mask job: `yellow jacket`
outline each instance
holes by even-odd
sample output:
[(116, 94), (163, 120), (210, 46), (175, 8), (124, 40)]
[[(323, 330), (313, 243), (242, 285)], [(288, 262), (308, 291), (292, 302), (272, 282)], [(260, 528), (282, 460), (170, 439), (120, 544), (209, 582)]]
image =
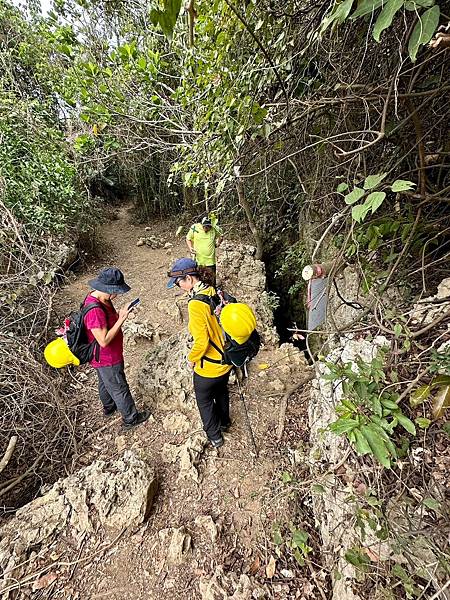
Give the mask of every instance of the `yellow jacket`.
[[(210, 305), (198, 300), (190, 300), (188, 306), (189, 322), (188, 327), (190, 332), (194, 339), (193, 346), (188, 356), (188, 360), (195, 363), (194, 372), (202, 376), (209, 378), (218, 377), (224, 375), (231, 369), (231, 365), (223, 365), (203, 360), (206, 357), (219, 361), (222, 357), (218, 351), (210, 344), (210, 340), (215, 343), (218, 347), (223, 349), (224, 345), (224, 335), (222, 330), (215, 315), (211, 313)], [(193, 293), (199, 293), (209, 296), (214, 296), (216, 292), (213, 287), (209, 287)]]

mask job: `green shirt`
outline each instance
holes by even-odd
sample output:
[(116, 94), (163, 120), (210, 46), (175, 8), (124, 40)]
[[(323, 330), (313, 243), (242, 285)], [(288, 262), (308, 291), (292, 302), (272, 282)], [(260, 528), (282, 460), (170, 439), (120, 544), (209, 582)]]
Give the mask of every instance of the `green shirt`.
[(202, 223), (197, 223), (191, 227), (186, 237), (186, 239), (193, 242), (193, 247), (196, 254), (195, 258), (198, 265), (205, 266), (214, 266), (216, 262), (216, 240), (222, 235), (222, 231), (216, 226), (211, 227), (209, 231), (205, 232)]

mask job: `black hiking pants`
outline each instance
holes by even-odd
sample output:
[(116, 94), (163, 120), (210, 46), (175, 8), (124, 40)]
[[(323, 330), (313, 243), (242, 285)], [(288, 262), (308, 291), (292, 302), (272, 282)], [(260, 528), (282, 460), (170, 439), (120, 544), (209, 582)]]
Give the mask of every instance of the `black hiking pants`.
[(230, 424), (229, 405), (229, 398), (228, 383), (230, 372), (216, 378), (207, 378), (194, 373), (194, 389), (197, 403), (204, 429), (209, 439), (214, 440), (221, 438), (220, 425), (224, 426)]
[(105, 414), (112, 413), (116, 408), (121, 414), (124, 422), (128, 424), (135, 421), (138, 413), (124, 372), (124, 363), (115, 365), (96, 368), (98, 379), (99, 394), (104, 410)]

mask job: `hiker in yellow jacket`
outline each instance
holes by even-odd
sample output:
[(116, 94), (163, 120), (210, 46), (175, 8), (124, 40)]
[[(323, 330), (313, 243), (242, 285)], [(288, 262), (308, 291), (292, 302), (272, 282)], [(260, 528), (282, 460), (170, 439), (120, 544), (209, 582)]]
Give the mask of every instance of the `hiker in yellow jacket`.
[(228, 380), (230, 374), (231, 366), (221, 364), (222, 355), (214, 346), (223, 351), (224, 345), (224, 334), (215, 315), (212, 311), (209, 303), (195, 298), (199, 295), (210, 297), (215, 295), (216, 291), (212, 284), (214, 279), (211, 272), (207, 267), (198, 266), (194, 260), (189, 258), (181, 258), (175, 262), (168, 274), (170, 278), (167, 287), (170, 289), (176, 286), (189, 293), (191, 299), (188, 305), (189, 321), (188, 328), (193, 337), (193, 346), (187, 358), (189, 365), (194, 370), (194, 389), (199, 410), (205, 432), (213, 447), (217, 448), (223, 445), (223, 439), (222, 432), (226, 431), (230, 425)]
[(217, 225), (213, 225), (213, 223), (209, 217), (204, 217), (200, 223), (196, 223), (190, 228), (186, 238), (186, 242), (192, 257), (199, 266), (205, 266), (212, 270), (215, 278), (216, 274), (216, 249), (220, 244), (222, 240), (222, 231)]

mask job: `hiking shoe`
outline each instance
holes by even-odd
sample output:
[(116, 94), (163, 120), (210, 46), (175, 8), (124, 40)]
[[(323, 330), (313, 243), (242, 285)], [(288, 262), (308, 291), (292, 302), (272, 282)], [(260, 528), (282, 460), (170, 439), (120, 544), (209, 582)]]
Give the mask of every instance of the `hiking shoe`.
[(216, 439), (212, 439), (208, 438), (211, 444), (214, 448), (218, 448), (222, 446), (224, 443), (223, 437), (221, 435), (221, 437)]
[(231, 421), (225, 424), (221, 425), (220, 424), (220, 428), (221, 432), (228, 432), (229, 429), (231, 425)]
[(117, 408), (116, 406), (112, 409), (108, 409), (110, 410), (104, 409), (103, 410), (103, 416), (105, 417), (109, 417), (116, 413), (117, 412)]
[(136, 417), (134, 421), (130, 423), (123, 422), (122, 425), (122, 429), (127, 430), (131, 429), (132, 428), (145, 422), (151, 415), (151, 414), (150, 410), (146, 409), (141, 412), (138, 412)]

